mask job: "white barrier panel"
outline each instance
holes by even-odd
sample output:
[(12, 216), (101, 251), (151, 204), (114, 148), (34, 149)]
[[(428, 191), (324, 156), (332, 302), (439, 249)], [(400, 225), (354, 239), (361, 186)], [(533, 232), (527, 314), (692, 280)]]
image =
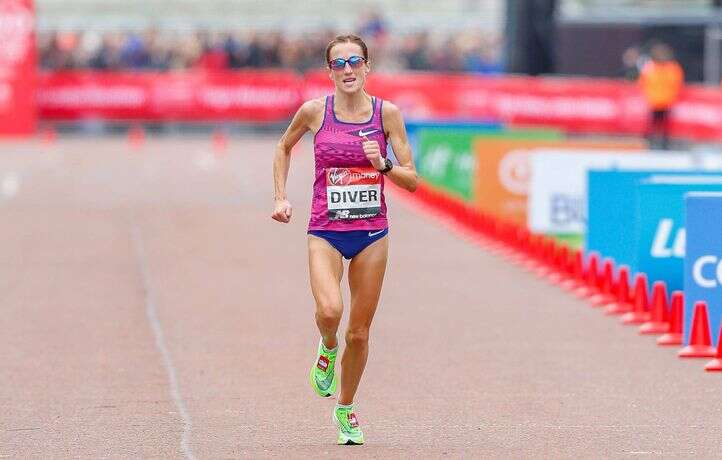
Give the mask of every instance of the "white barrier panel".
[(623, 169), (688, 170), (701, 165), (694, 154), (674, 152), (657, 152), (631, 153), (619, 151), (543, 149), (535, 149), (531, 155), (531, 175), (529, 197), (528, 225), (531, 231), (546, 234), (582, 234), (586, 233), (587, 211), (587, 172), (591, 169)]

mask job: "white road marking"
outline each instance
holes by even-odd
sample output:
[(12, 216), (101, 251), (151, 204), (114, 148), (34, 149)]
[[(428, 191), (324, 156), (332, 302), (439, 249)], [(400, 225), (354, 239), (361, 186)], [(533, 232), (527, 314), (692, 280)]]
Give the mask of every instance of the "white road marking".
[(156, 346), (162, 357), (169, 381), (170, 393), (183, 421), (183, 432), (181, 438), (181, 449), (187, 459), (196, 459), (189, 444), (189, 440), (192, 429), (192, 422), (180, 392), (177, 377), (177, 373), (172, 361), (170, 353), (165, 342), (162, 327), (158, 319), (154, 293), (151, 286), (146, 254), (140, 229), (134, 216), (131, 216), (132, 238), (138, 264), (141, 274), (145, 296), (146, 314), (155, 337)]
[(199, 151), (196, 156), (194, 162), (197, 167), (204, 172), (208, 172), (216, 168), (217, 160), (215, 156), (208, 152), (203, 151)]
[(10, 172), (5, 174), (2, 180), (0, 187), (2, 194), (4, 198), (11, 198), (16, 195), (20, 187), (21, 180), (19, 174), (14, 172)]

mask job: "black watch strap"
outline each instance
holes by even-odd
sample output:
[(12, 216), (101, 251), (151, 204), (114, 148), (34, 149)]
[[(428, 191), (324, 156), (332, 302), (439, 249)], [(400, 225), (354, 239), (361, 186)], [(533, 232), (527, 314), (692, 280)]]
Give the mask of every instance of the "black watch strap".
[(380, 173), (385, 174), (387, 173), (393, 169), (393, 164), (391, 160), (387, 158), (385, 160), (385, 165), (384, 169), (379, 170)]

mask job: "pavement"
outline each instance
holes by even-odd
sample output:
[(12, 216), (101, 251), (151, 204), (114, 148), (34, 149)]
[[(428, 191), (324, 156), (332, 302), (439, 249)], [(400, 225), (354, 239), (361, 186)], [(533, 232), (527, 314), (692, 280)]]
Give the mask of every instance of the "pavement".
[(308, 278), (306, 234), (313, 169), (309, 138), (304, 140), (293, 157), (288, 190), (295, 211), (291, 225), (271, 221), (273, 138), (232, 139), (226, 152), (215, 152), (209, 140), (198, 138), (149, 138), (143, 146), (132, 150), (123, 138), (60, 138), (56, 144), (0, 142), (0, 295), (0, 458), (624, 458), (722, 458), (722, 380), (702, 370), (705, 360), (681, 361), (675, 354), (566, 293), (482, 250), (436, 219), (389, 192), (390, 264), (371, 334), (370, 358), (355, 403), (368, 444), (354, 447), (336, 446), (330, 415), (335, 400), (317, 398), (306, 380), (318, 339)]

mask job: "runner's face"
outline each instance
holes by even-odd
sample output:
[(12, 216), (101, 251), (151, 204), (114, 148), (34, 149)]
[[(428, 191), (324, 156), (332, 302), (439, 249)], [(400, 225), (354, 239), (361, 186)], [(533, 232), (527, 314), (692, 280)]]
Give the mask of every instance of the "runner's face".
[[(368, 63), (366, 62), (358, 68), (353, 68), (347, 63), (343, 69), (337, 70), (329, 69), (330, 78), (334, 81), (337, 90), (347, 93), (354, 93), (363, 89), (365, 82), (366, 76), (370, 69)], [(330, 60), (332, 61), (339, 58), (348, 59), (353, 56), (359, 56), (363, 57), (363, 53), (361, 47), (354, 43), (346, 43), (335, 44), (330, 52)]]

